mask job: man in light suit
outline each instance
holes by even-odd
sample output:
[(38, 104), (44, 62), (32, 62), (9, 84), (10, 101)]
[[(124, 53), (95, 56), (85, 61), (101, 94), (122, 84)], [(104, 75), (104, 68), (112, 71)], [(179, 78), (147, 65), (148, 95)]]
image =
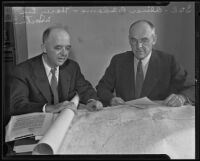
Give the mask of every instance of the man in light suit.
[[(173, 55), (169, 55), (160, 51), (153, 49), (153, 45), (155, 44), (157, 39), (154, 25), (150, 22), (146, 20), (138, 20), (131, 25), (129, 31), (129, 41), (132, 51), (128, 51), (114, 56), (104, 75), (99, 82), (96, 88), (98, 96), (100, 97), (104, 105), (116, 105), (123, 104), (127, 101), (145, 96), (152, 100), (164, 100), (163, 103), (168, 106), (181, 106), (187, 103), (194, 103), (195, 99), (195, 86), (194, 81), (189, 80), (186, 71), (176, 61)], [(116, 95), (112, 94), (115, 93)]]
[(80, 98), (80, 103), (87, 104), (86, 107), (90, 110), (98, 110), (103, 108), (102, 103), (98, 99), (96, 92), (90, 83), (86, 80), (82, 74), (78, 63), (72, 60), (68, 59), (69, 52), (71, 47), (70, 40), (70, 35), (64, 28), (60, 27), (50, 27), (44, 31), (43, 36), (43, 42), (42, 47), (43, 53), (22, 63), (17, 65), (13, 75), (12, 74), (11, 93), (11, 114), (13, 115), (29, 113), (34, 112), (49, 112), (54, 113), (59, 112), (66, 108), (70, 107), (72, 104), (70, 101), (74, 96), (77, 92)]

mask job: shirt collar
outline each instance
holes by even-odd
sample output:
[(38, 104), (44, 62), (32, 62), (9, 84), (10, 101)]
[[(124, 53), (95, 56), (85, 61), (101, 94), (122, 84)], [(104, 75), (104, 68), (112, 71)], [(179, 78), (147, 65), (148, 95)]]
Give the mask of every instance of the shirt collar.
[[(152, 53), (153, 52), (150, 52), (150, 54), (148, 56), (141, 60), (144, 67), (149, 61)], [(139, 61), (134, 55), (134, 62), (138, 63)]]
[[(46, 62), (44, 58), (44, 55), (42, 55), (42, 59), (45, 69), (47, 75), (48, 77), (51, 73), (51, 68)], [(59, 68), (59, 66), (56, 67), (56, 72), (58, 72)]]

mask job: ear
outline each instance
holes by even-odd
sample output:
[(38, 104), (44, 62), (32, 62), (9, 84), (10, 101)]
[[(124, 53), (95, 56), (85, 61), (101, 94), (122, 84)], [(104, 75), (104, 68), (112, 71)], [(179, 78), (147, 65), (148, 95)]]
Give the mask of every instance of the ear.
[(129, 34), (128, 38), (129, 40), (129, 44), (131, 44), (131, 36)]
[(157, 35), (155, 33), (153, 36), (153, 43), (151, 44), (155, 45), (157, 41)]
[(41, 48), (44, 53), (46, 53), (46, 49), (45, 44), (43, 44), (42, 43)]

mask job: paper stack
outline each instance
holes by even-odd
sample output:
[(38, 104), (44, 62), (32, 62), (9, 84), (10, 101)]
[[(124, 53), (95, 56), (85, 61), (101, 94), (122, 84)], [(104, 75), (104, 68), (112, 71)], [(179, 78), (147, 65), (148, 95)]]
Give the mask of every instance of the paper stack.
[[(14, 146), (13, 150), (17, 153), (30, 152), (32, 152), (35, 147), (35, 154), (40, 154), (40, 149), (42, 148), (37, 148), (41, 146), (43, 147), (43, 144), (48, 144), (54, 148), (58, 148), (59, 144), (57, 145), (58, 140), (61, 139), (59, 143), (63, 142), (62, 141), (61, 137), (62, 138), (67, 130), (75, 114), (75, 112), (79, 103), (79, 97), (77, 93), (72, 100), (70, 101), (74, 103), (73, 107), (65, 108), (62, 112), (58, 114), (48, 113), (39, 112), (12, 116), (7, 126), (6, 127), (6, 133), (5, 142), (10, 142), (14, 141)], [(59, 134), (60, 137), (57, 138), (55, 137)]]

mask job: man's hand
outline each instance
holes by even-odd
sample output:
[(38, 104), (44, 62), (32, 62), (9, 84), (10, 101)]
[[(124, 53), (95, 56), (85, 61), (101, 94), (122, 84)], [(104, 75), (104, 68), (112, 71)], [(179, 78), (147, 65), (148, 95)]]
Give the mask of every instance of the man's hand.
[(111, 100), (110, 105), (113, 106), (125, 104), (125, 102), (122, 98), (118, 97), (113, 97)]
[(173, 107), (179, 107), (184, 105), (186, 101), (185, 97), (181, 95), (173, 94), (172, 94), (166, 98), (163, 103), (165, 105)]
[(67, 108), (71, 109), (75, 111), (77, 110), (77, 108), (73, 102), (65, 101), (54, 105), (46, 105), (45, 110), (47, 112), (54, 113), (58, 113), (62, 111), (63, 109)]
[(86, 108), (90, 111), (95, 111), (102, 110), (103, 109), (103, 105), (100, 101), (96, 100), (92, 100), (94, 99), (91, 100), (87, 103)]

